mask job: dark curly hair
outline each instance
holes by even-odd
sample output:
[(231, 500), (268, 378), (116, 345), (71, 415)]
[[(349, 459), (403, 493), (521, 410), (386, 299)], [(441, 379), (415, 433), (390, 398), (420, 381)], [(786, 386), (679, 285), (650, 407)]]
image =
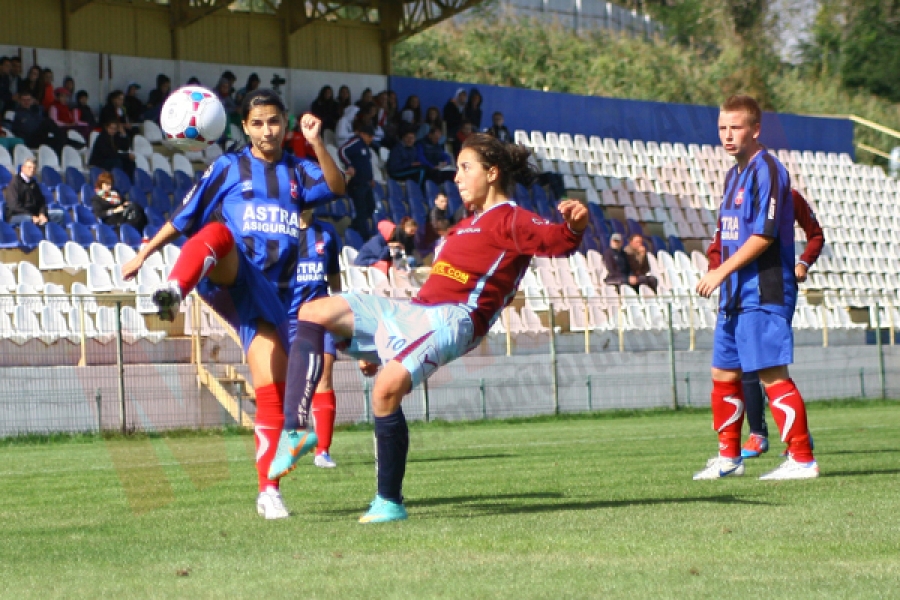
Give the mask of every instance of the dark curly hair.
[(475, 133), (467, 137), (461, 148), (472, 150), (478, 154), (482, 165), (486, 170), (496, 166), (500, 174), (499, 185), (507, 196), (512, 195), (516, 182), (529, 187), (537, 175), (528, 161), (531, 151), (524, 146), (517, 144), (505, 144), (489, 134)]

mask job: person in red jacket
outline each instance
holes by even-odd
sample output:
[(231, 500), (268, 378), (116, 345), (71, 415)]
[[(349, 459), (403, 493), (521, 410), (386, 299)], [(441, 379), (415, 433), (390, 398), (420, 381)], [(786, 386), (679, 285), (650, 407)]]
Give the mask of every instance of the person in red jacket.
[(516, 181), (528, 184), (533, 174), (528, 163), (529, 150), (520, 145), (504, 144), (488, 134), (472, 134), (464, 143), (455, 180), (464, 203), (475, 211), (450, 230), (428, 279), (411, 302), (352, 292), (306, 303), (299, 310), (295, 339), (290, 350), (285, 408), (285, 427), (270, 474), (287, 474), (296, 464), (295, 451), (311, 433), (306, 433), (309, 401), (321, 374), (324, 337), (327, 330), (347, 353), (363, 361), (361, 366), (366, 374), (375, 374), (378, 362), (384, 366), (374, 385), (372, 396), (377, 454), (377, 495), (360, 523), (374, 523), (407, 519), (402, 493), (409, 443), (408, 430), (401, 406), (402, 398), (443, 366), (476, 348), (511, 300), (534, 255), (555, 256), (571, 254), (578, 246), (588, 222), (587, 208), (577, 200), (562, 200), (557, 207), (565, 221), (557, 225), (530, 211), (520, 208), (511, 199)]
[[(755, 458), (768, 451), (768, 430), (765, 418), (763, 395), (757, 372), (745, 372), (742, 378), (745, 407), (750, 434), (741, 451), (742, 458)], [(795, 264), (795, 274), (798, 284), (806, 281), (808, 272), (820, 255), (825, 242), (823, 231), (811, 207), (802, 195), (795, 189), (791, 189), (795, 220), (804, 231), (807, 239), (806, 248)], [(717, 229), (713, 240), (707, 250), (707, 257), (709, 261), (709, 270), (714, 270), (721, 265), (721, 250), (720, 233)]]

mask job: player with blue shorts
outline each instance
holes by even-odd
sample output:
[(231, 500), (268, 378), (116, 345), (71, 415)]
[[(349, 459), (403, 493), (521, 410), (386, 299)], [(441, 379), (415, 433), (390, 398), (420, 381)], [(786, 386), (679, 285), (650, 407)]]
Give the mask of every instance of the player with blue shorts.
[[(218, 158), (189, 192), (163, 228), (123, 268), (123, 277), (134, 277), (147, 257), (182, 234), (189, 236), (165, 286), (153, 294), (161, 318), (172, 320), (180, 302), (195, 288), (202, 298), (238, 331), (251, 374), (256, 396), (255, 426), (259, 491), (256, 510), (268, 520), (290, 516), (280, 495), (278, 481), (267, 476), (284, 421), (283, 404), (290, 331), (294, 311), (298, 305), (297, 273), (299, 256), (300, 214), (303, 208), (326, 202), (344, 192), (344, 177), (326, 149), (320, 135), (321, 121), (313, 115), (303, 115), (300, 129), (314, 149), (319, 163), (286, 155), (282, 148), (287, 122), (285, 106), (277, 93), (270, 90), (257, 90), (245, 96), (242, 107), (243, 128), (250, 141), (249, 146)], [(308, 452), (315, 444), (311, 438), (305, 446)]]
[[(329, 296), (329, 292), (340, 293), (342, 288), (339, 259), (341, 248), (341, 241), (334, 227), (330, 223), (313, 218), (313, 209), (305, 209), (300, 216), (300, 243), (298, 247), (297, 277), (297, 289), (288, 315), (295, 316), (302, 305), (316, 299)], [(333, 468), (337, 466), (330, 453), (336, 414), (336, 398), (333, 385), (333, 367), (336, 356), (334, 337), (326, 333), (324, 345), (322, 376), (311, 401), (311, 408), (317, 442), (314, 461), (314, 465), (320, 468)], [(294, 339), (297, 321), (292, 317), (290, 340)]]
[(290, 351), (285, 412), (285, 431), (269, 477), (286, 474), (297, 463), (289, 440), (303, 440), (308, 402), (320, 376), (325, 331), (347, 345), (348, 353), (365, 361), (364, 371), (372, 375), (380, 363), (384, 368), (374, 383), (372, 398), (377, 454), (377, 496), (359, 522), (376, 523), (406, 519), (402, 490), (409, 444), (408, 429), (401, 405), (403, 397), (442, 366), (474, 349), (512, 299), (534, 255), (565, 255), (576, 250), (589, 217), (585, 206), (576, 200), (562, 200), (557, 206), (565, 222), (556, 225), (510, 201), (515, 182), (528, 182), (532, 174), (527, 162), (529, 150), (517, 145), (505, 145), (487, 134), (474, 134), (467, 139), (458, 158), (457, 182), (463, 201), (476, 212), (451, 229), (428, 279), (411, 302), (354, 293), (321, 299), (302, 305), (298, 315), (298, 330)]
[(722, 265), (704, 275), (697, 285), (697, 293), (706, 298), (719, 289), (720, 307), (714, 338), (712, 369), (713, 388), (711, 400), (713, 427), (719, 438), (719, 454), (693, 477), (697, 480), (743, 475), (744, 467), (741, 455), (741, 432), (744, 416), (742, 372), (757, 372), (769, 398), (773, 416), (788, 447), (788, 458), (776, 469), (759, 477), (765, 480), (818, 478), (819, 470), (812, 451), (804, 401), (788, 373), (788, 366), (793, 360), (793, 338), (791, 323), (797, 296), (797, 284), (794, 269), (794, 216), (789, 175), (781, 163), (760, 144), (761, 111), (755, 100), (747, 96), (732, 96), (721, 107), (718, 124), (720, 138), (726, 152), (735, 158), (737, 164), (727, 173), (719, 216)]

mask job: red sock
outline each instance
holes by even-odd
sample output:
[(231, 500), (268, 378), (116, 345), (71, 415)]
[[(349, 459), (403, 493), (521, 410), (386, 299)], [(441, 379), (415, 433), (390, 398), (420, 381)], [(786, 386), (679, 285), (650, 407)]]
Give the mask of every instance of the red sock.
[(199, 282), (234, 246), (234, 239), (227, 227), (223, 224), (216, 222), (205, 226), (185, 243), (168, 279), (177, 283), (182, 293), (182, 297), (186, 297), (196, 286)]
[(320, 454), (329, 451), (333, 436), (333, 431), (336, 413), (336, 401), (335, 392), (332, 390), (325, 392), (317, 392), (312, 399), (312, 413), (314, 417), (315, 428), (315, 432), (318, 438), (318, 443), (316, 454)]
[(278, 488), (280, 482), (268, 478), (269, 467), (276, 453), (277, 448), (284, 422), (283, 409), (283, 402), (285, 386), (283, 381), (256, 388), (256, 415), (255, 422), (256, 454), (256, 463), (258, 474), (259, 491), (263, 491), (268, 487)]
[(790, 455), (798, 462), (810, 462), (814, 460), (809, 438), (808, 424), (804, 401), (792, 379), (786, 380), (766, 387), (766, 393), (769, 398), (772, 414), (781, 432), (781, 440), (787, 444)]
[(713, 429), (718, 432), (719, 442), (719, 456), (731, 458), (740, 458), (740, 440), (744, 414), (743, 386), (741, 381), (732, 382), (714, 381), (711, 397), (711, 405), (713, 416)]

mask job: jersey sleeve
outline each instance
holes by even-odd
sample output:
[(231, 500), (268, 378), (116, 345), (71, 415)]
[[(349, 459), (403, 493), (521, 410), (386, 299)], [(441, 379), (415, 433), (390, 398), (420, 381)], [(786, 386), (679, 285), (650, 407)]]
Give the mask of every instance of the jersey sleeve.
[(295, 168), (299, 188), (298, 192), (300, 196), (299, 201), (300, 210), (320, 205), (333, 200), (335, 196), (328, 186), (321, 168), (318, 163), (307, 159), (298, 159)]
[(574, 251), (581, 242), (582, 234), (573, 232), (566, 223), (555, 224), (534, 213), (516, 206), (505, 220), (505, 240), (508, 248), (524, 255), (558, 256), (568, 254)]
[(780, 205), (784, 196), (779, 179), (777, 166), (770, 160), (763, 160), (763, 166), (756, 171), (756, 196), (753, 203), (753, 209), (757, 211), (753, 216), (753, 221), (749, 233), (753, 235), (759, 235), (772, 238), (776, 237), (778, 233), (778, 226), (784, 207)]
[(824, 243), (824, 233), (812, 209), (802, 195), (797, 190), (792, 190), (792, 194), (794, 205), (795, 219), (806, 234), (807, 242), (805, 249), (798, 261), (809, 267), (813, 265), (816, 261), (821, 253)]
[(189, 237), (195, 233), (205, 224), (209, 221), (210, 217), (222, 201), (229, 187), (228, 181), (232, 163), (230, 158), (226, 155), (219, 158), (209, 167), (200, 180), (187, 193), (181, 203), (173, 212), (169, 220), (178, 231)]

